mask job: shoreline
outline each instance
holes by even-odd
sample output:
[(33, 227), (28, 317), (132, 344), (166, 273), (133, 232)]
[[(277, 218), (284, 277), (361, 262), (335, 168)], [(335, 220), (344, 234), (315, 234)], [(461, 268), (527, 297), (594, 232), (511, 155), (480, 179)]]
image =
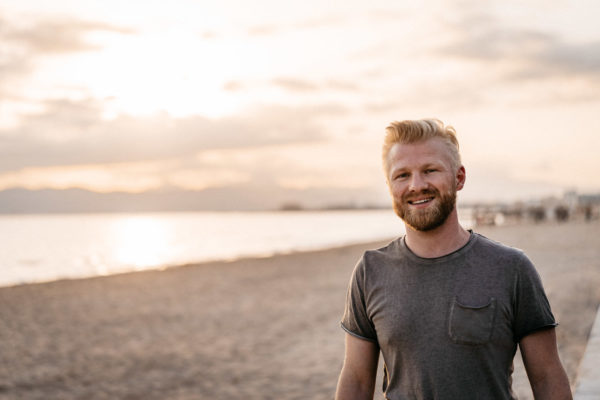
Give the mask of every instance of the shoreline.
[[(343, 361), (343, 332), (339, 326), (348, 280), (356, 262), (364, 250), (387, 244), (392, 239), (327, 249), (223, 262), (211, 262), (89, 278), (64, 280), (0, 288), (0, 399), (25, 398), (103, 399), (126, 398), (163, 399), (229, 398), (262, 399), (331, 399)], [(514, 225), (475, 228), (476, 232), (525, 251), (540, 273), (555, 315), (560, 324), (557, 330), (560, 354), (573, 386), (600, 298), (600, 239), (597, 234), (599, 225), (574, 222), (564, 224)], [(525, 373), (515, 360), (514, 388), (521, 399), (531, 398)]]
[(386, 239), (361, 241), (335, 245), (305, 249), (298, 249), (286, 251), (274, 251), (269, 253), (251, 254), (244, 254), (227, 258), (220, 258), (189, 262), (178, 264), (169, 264), (137, 269), (133, 268), (129, 270), (118, 272), (86, 276), (63, 277), (54, 279), (24, 282), (4, 285), (0, 285), (0, 291), (4, 289), (26, 286), (41, 285), (45, 285), (62, 282), (74, 282), (116, 277), (124, 275), (151, 273), (158, 273), (170, 270), (175, 270), (185, 268), (201, 268), (205, 266), (215, 266), (254, 260), (263, 260), (299, 254), (307, 254), (324, 252), (341, 249), (352, 248), (358, 246), (367, 249), (375, 248), (374, 246), (383, 246), (396, 238), (388, 238)]
[(293, 251), (322, 249), (380, 239), (396, 235), (401, 225), (399, 220), (390, 217), (387, 210), (315, 213), (265, 213), (255, 214), (238, 212), (230, 215), (207, 213), (125, 215), (117, 216), (112, 215), (54, 216), (50, 218), (11, 218), (0, 222), (0, 234), (6, 237), (0, 286), (13, 286), (21, 284), (108, 275), (130, 271), (165, 268), (177, 265), (269, 256)]

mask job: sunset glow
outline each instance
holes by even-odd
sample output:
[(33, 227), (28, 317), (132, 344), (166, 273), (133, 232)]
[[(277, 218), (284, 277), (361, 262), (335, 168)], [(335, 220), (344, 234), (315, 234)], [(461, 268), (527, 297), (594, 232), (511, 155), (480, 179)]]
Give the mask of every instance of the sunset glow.
[(593, 18), (596, 2), (513, 2), (430, 2), (418, 8), (393, 2), (307, 3), (292, 5), (265, 0), (251, 6), (242, 1), (149, 3), (86, 0), (81, 2), (6, 1), (0, 6), (2, 51), (0, 57), (0, 188), (61, 189), (74, 187), (101, 192), (140, 192), (165, 188), (196, 190), (260, 185), (271, 190), (324, 188), (361, 190), (382, 199), (387, 196), (380, 165), (379, 149), (384, 127), (392, 120), (437, 117), (457, 128), (468, 178), (462, 197), (468, 200), (558, 195), (569, 189), (600, 191), (598, 168), (600, 89), (599, 30)]
[(168, 227), (158, 219), (150, 217), (132, 217), (127, 220), (119, 222), (114, 228), (115, 252), (114, 257), (118, 265), (124, 265), (132, 267), (135, 269), (145, 269), (160, 266), (168, 254), (172, 253), (172, 249), (170, 246), (169, 234), (173, 235), (173, 232), (169, 232)]

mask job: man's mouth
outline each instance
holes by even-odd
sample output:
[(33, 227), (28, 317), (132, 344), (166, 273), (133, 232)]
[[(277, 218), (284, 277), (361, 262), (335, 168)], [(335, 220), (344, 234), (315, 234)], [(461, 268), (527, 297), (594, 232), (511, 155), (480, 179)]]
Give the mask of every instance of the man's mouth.
[(407, 202), (411, 205), (419, 205), (427, 203), (433, 200), (435, 198), (433, 197), (429, 197), (429, 198), (414, 200), (410, 200)]

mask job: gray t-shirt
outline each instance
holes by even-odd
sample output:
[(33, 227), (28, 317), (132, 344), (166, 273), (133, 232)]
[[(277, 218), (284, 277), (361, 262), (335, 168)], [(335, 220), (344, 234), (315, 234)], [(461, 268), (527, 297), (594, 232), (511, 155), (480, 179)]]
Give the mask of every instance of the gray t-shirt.
[(388, 400), (410, 399), (515, 399), (511, 386), (512, 382), (513, 360), (519, 340), (533, 331), (557, 325), (535, 268), (522, 251), (505, 246), (476, 233), (472, 233), (468, 243), (459, 250), (440, 258), (420, 258), (409, 250), (401, 237), (383, 248), (366, 252), (356, 266), (350, 282), (342, 325), (343, 329), (354, 336), (378, 343), (383, 356), (385, 369), (383, 390)]

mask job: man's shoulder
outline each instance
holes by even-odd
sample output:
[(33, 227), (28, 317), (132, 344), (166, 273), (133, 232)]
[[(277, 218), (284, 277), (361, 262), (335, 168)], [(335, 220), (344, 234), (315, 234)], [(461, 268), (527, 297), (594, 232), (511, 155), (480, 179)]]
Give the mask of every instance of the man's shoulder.
[(374, 264), (380, 264), (386, 260), (394, 259), (401, 255), (402, 251), (402, 237), (400, 237), (391, 241), (382, 247), (371, 249), (365, 250), (358, 264), (364, 267)]
[(379, 248), (371, 249), (366, 250), (363, 254), (363, 258), (368, 257), (368, 258), (375, 257), (385, 257), (398, 254), (401, 250), (403, 237), (398, 237), (385, 245)]
[(482, 234), (477, 232), (473, 232), (477, 239), (479, 245), (487, 247), (491, 249), (495, 249), (499, 251), (515, 253), (524, 253), (521, 249), (514, 247), (493, 239), (487, 237)]
[(476, 237), (477, 241), (475, 247), (479, 252), (483, 252), (488, 255), (493, 255), (500, 258), (513, 260), (517, 262), (522, 261), (529, 262), (528, 258), (522, 249), (508, 245), (493, 239), (487, 237), (479, 233), (473, 233)]

